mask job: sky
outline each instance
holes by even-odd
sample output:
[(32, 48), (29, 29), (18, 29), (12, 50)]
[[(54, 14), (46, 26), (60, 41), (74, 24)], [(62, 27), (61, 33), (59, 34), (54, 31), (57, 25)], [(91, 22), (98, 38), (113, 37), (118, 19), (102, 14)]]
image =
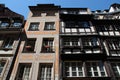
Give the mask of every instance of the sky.
[(38, 4), (47, 4), (54, 3), (56, 5), (60, 5), (62, 7), (70, 7), (68, 8), (72, 7), (76, 8), (74, 7), (83, 8), (88, 8), (92, 10), (90, 11), (99, 10), (109, 9), (110, 5), (114, 3), (119, 3), (120, 5), (120, 0), (0, 0), (0, 4), (5, 4), (5, 6), (9, 8), (13, 11), (18, 13), (24, 16), (25, 18), (26, 19), (27, 19), (29, 11), (28, 5), (29, 6), (36, 6)]

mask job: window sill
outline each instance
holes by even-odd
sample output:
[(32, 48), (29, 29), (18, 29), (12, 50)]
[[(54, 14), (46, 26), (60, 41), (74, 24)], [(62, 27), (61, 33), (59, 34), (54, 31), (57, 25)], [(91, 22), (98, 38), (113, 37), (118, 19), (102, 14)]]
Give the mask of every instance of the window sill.
[(28, 31), (39, 31), (39, 29), (33, 30), (29, 29)]
[(44, 29), (44, 31), (50, 31), (55, 30), (57, 29)]
[(12, 50), (12, 48), (7, 48), (1, 47), (0, 50), (7, 50), (5, 51), (9, 50)]
[(55, 53), (55, 51), (51, 51), (49, 52), (45, 51), (41, 51), (41, 53)]
[(22, 51), (22, 53), (37, 53), (34, 51)]

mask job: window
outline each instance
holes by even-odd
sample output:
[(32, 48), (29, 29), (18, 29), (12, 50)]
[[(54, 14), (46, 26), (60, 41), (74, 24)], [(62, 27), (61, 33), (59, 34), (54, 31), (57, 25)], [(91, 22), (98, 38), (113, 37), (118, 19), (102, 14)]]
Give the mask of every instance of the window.
[(120, 26), (118, 25), (114, 25), (113, 24), (114, 30), (119, 31), (120, 31)]
[(19, 64), (18, 71), (16, 75), (16, 79), (14, 80), (30, 80), (30, 74), (31, 68), (31, 64), (21, 64), (23, 63)]
[(43, 29), (48, 30), (55, 30), (55, 23), (53, 22), (45, 22), (45, 28)]
[(27, 39), (25, 44), (24, 51), (25, 52), (34, 52), (34, 50), (36, 39)]
[(76, 10), (71, 11), (73, 10), (71, 10), (67, 12), (69, 13), (67, 14), (77, 14), (79, 12)]
[(110, 55), (111, 56), (120, 56), (120, 40), (118, 39), (110, 39), (106, 40), (106, 41)]
[(109, 39), (111, 40), (107, 40), (108, 46), (110, 50), (120, 50), (120, 41), (117, 39)]
[(82, 22), (78, 22), (79, 27), (85, 28), (89, 28), (90, 26), (89, 22), (85, 21), (80, 21)]
[(43, 41), (42, 49), (41, 52), (47, 52), (45, 53), (54, 52), (54, 41), (53, 43), (54, 39), (52, 38), (44, 38)]
[(80, 45), (79, 38), (72, 38), (74, 39), (68, 38), (64, 38), (63, 43), (64, 46), (79, 46)]
[(67, 28), (89, 28), (90, 26), (89, 22), (85, 21), (77, 21), (79, 22), (73, 21), (66, 21), (65, 23)]
[(87, 71), (87, 75), (90, 77), (103, 77), (107, 76), (106, 73), (105, 68), (102, 62), (87, 62), (86, 65)]
[(79, 12), (79, 14), (87, 14), (87, 9), (81, 9)]
[(32, 31), (36, 31), (40, 29), (38, 29), (39, 27), (39, 23), (30, 23), (30, 24), (29, 30)]
[(71, 62), (64, 62), (63, 73), (65, 77), (85, 77), (85, 73), (87, 77), (106, 77), (107, 76), (105, 68), (102, 62), (101, 61), (97, 62), (98, 61), (94, 62), (96, 61), (92, 62), (85, 62), (85, 65), (83, 65), (84, 62), (73, 61)]
[(82, 38), (83, 46), (99, 46), (99, 43), (96, 37), (91, 37), (93, 38)]
[(39, 80), (53, 80), (53, 76), (52, 78), (53, 73), (52, 75), (53, 71), (52, 64), (40, 64), (39, 68), (38, 79)]
[(120, 63), (111, 63), (112, 68), (115, 76), (118, 77), (120, 77)]
[(111, 25), (99, 25), (97, 26), (96, 27), (97, 31), (112, 31), (113, 30), (113, 26)]
[(13, 44), (14, 40), (12, 37), (9, 37), (3, 42), (2, 47), (3, 48), (7, 48), (8, 49), (13, 48)]
[(0, 75), (1, 75), (6, 62), (7, 61), (0, 61)]
[(84, 75), (84, 70), (82, 62), (65, 62), (65, 76), (68, 77), (83, 77)]
[(1, 23), (0, 27), (2, 28), (6, 28), (9, 27), (9, 23), (5, 22)]
[(16, 22), (14, 23), (13, 23), (12, 27), (19, 28), (22, 26), (22, 23)]
[(66, 21), (65, 24), (66, 26), (64, 27), (71, 28), (76, 26), (76, 27), (79, 27), (77, 26), (76, 25), (76, 22), (75, 21)]

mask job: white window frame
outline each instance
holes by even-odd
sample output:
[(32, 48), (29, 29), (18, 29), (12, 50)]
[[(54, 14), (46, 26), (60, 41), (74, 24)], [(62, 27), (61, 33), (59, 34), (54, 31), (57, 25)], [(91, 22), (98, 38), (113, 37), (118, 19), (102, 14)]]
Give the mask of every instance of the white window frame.
[(51, 66), (51, 73), (50, 71), (51, 75), (50, 80), (53, 80), (54, 79), (53, 74), (53, 64), (47, 63), (49, 64), (45, 63), (47, 64), (43, 63), (40, 63), (39, 65), (39, 69), (40, 73), (39, 71), (40, 74), (38, 75), (40, 80), (41, 80), (41, 75), (42, 71), (41, 72), (42, 68), (41, 70), (42, 67), (40, 66), (45, 66), (44, 70), (45, 68), (44, 77), (43, 79), (42, 77), (42, 80), (46, 80), (47, 78), (47, 74), (48, 66)]
[[(67, 66), (69, 67), (69, 72), (68, 70), (69, 75), (70, 76), (68, 76), (64, 74), (66, 77), (85, 77), (84, 67), (83, 66), (83, 62), (79, 61), (72, 61), (68, 62), (70, 61), (65, 61), (64, 64), (64, 71), (66, 66), (65, 63), (69, 63), (71, 65)], [(76, 68), (76, 76), (73, 76), (72, 73), (73, 72), (72, 69), (72, 64), (73, 62), (76, 63), (77, 67)], [(82, 71), (78, 71), (79, 67), (78, 69), (79, 66), (78, 63), (81, 63), (82, 65)], [(79, 72), (83, 72), (82, 73), (83, 76), (79, 76)], [(80, 67), (81, 67), (81, 66), (80, 65)], [(65, 70), (65, 72), (66, 72), (66, 71)]]
[[(112, 64), (115, 64), (117, 66), (115, 66), (117, 70), (117, 73), (120, 75), (120, 66), (118, 66), (119, 63), (120, 65), (120, 62), (111, 62), (111, 65), (113, 68)], [(119, 76), (114, 75), (117, 77), (120, 77), (120, 76)], [(114, 70), (112, 71), (115, 73)]]
[[(63, 39), (63, 41), (64, 44), (62, 45), (66, 46), (80, 46), (81, 45), (79, 39), (79, 38), (73, 39), (67, 38), (67, 40), (65, 42)], [(72, 45), (75, 43), (79, 44), (77, 45)], [(77, 39), (78, 39), (76, 42), (74, 41)], [(65, 37), (64, 39), (66, 39)], [(70, 45), (68, 45), (68, 44), (69, 44)]]
[[(89, 62), (85, 62), (87, 63), (85, 64), (90, 63), (91, 70), (92, 76), (90, 77), (107, 77), (107, 75), (105, 67), (103, 62), (102, 61), (103, 67), (103, 71), (104, 69), (105, 76), (102, 76), (101, 73), (99, 63), (101, 61), (87, 61)], [(94, 72), (96, 71), (93, 70), (93, 66), (92, 63), (96, 63), (97, 64), (97, 68), (98, 76), (95, 76)], [(87, 66), (86, 67), (87, 69)], [(87, 70), (87, 72), (88, 72), (88, 71)]]

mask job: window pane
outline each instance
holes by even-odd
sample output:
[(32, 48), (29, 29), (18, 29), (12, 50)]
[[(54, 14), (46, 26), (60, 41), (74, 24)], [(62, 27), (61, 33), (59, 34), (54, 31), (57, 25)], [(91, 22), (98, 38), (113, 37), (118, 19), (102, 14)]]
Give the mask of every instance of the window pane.
[(88, 77), (89, 76), (93, 76), (91, 72), (87, 72)]
[(98, 74), (98, 72), (94, 72), (95, 77), (96, 76), (100, 76)]
[(9, 23), (5, 22), (3, 22), (2, 24), (1, 22), (0, 28), (5, 28), (9, 27)]
[(43, 29), (48, 30), (54, 30), (55, 28), (55, 23), (53, 22), (46, 22), (45, 24), (45, 28)]
[(18, 71), (16, 76), (16, 80), (22, 79), (25, 80), (29, 80), (30, 71), (31, 67), (31, 64), (26, 64), (28, 63), (24, 64), (19, 64)]
[(50, 64), (40, 64), (39, 71), (40, 77), (38, 74), (38, 80), (52, 80), (52, 65)]
[(65, 71), (65, 76), (74, 77), (74, 76), (81, 77), (83, 76), (82, 63), (80, 62), (65, 62), (65, 70), (62, 71)]
[(30, 30), (34, 30), (32, 31), (38, 30), (39, 26), (39, 23), (31, 23), (29, 29)]
[(3, 69), (5, 65), (5, 61), (0, 61), (0, 76), (1, 74)]
[(43, 39), (43, 43), (42, 50), (40, 51), (48, 53), (50, 52), (54, 52), (54, 44), (53, 46), (54, 42), (53, 44), (53, 38), (45, 38)]
[(25, 43), (24, 52), (33, 52), (34, 51), (36, 39), (31, 39), (33, 38), (29, 39), (31, 38), (27, 39)]
[(103, 64), (102, 62), (87, 62), (87, 70), (88, 76), (97, 76), (101, 77), (102, 76), (106, 76)]
[(77, 76), (76, 72), (72, 72), (72, 76)]
[(22, 25), (22, 23), (15, 22), (14, 24), (13, 22), (13, 27), (20, 28)]
[(111, 63), (112, 68), (116, 77), (120, 77), (120, 70), (119, 72), (120, 68), (120, 63)]
[(12, 37), (8, 37), (8, 39), (7, 37), (5, 41), (4, 39), (4, 42), (2, 46), (4, 48), (12, 48), (12, 47), (14, 40)]
[(79, 76), (83, 76), (83, 73), (81, 72), (79, 72)]

